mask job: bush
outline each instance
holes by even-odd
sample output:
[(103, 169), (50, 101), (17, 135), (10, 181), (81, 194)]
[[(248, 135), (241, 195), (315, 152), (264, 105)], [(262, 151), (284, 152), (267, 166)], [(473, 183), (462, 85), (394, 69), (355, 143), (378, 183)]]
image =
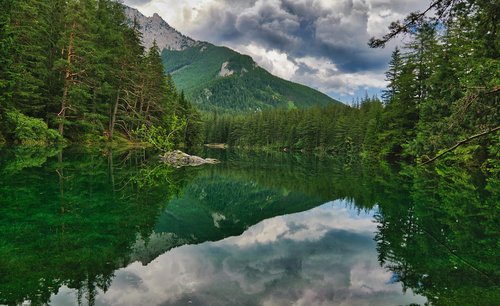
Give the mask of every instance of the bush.
[(135, 135), (142, 141), (149, 143), (157, 149), (161, 151), (167, 152), (173, 150), (176, 144), (175, 139), (178, 138), (180, 132), (183, 131), (186, 126), (186, 120), (180, 118), (175, 115), (173, 115), (166, 120), (165, 126), (153, 126), (155, 125), (147, 126), (144, 124), (138, 129), (135, 131)]
[(15, 110), (6, 112), (6, 120), (10, 133), (9, 137), (13, 142), (21, 144), (45, 144), (58, 143), (63, 141), (63, 139), (59, 133), (53, 129), (49, 129), (46, 123), (40, 119), (27, 116)]

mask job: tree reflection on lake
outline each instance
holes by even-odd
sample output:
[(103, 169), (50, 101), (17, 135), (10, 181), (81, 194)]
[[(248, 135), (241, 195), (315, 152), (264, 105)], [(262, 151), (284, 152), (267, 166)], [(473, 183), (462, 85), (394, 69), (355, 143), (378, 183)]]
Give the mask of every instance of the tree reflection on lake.
[(431, 169), (404, 167), (395, 169), (387, 165), (365, 165), (329, 158), (322, 159), (304, 155), (213, 152), (224, 163), (197, 168), (174, 169), (158, 163), (154, 155), (142, 150), (120, 152), (77, 149), (50, 149), (16, 148), (0, 150), (0, 304), (18, 304), (28, 300), (35, 304), (73, 305), (81, 303), (99, 305), (183, 305), (189, 303), (196, 305), (288, 305), (293, 302), (304, 305), (388, 305), (423, 304), (427, 301), (436, 305), (493, 305), (500, 300), (498, 263), (499, 185), (498, 175), (486, 176), (457, 167), (439, 165)]

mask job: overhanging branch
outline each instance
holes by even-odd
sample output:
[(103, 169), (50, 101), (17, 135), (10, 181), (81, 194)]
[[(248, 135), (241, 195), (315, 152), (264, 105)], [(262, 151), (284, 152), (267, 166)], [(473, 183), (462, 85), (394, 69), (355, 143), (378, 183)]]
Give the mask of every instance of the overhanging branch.
[(438, 154), (434, 157), (423, 163), (421, 164), (424, 165), (429, 164), (442, 156), (456, 149), (460, 146), (480, 137), (493, 133), (499, 130), (500, 130), (500, 126), (496, 127), (472, 136), (468, 138), (458, 142), (453, 146)]

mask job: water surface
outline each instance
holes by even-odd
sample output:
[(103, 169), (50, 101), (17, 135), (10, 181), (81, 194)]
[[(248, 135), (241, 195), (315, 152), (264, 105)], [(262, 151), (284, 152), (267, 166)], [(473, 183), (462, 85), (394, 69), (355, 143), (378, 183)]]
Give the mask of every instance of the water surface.
[(57, 305), (341, 305), (493, 305), (499, 301), (498, 236), (498, 179), (467, 171), (458, 167), (441, 166), (434, 169), (396, 168), (386, 165), (365, 165), (347, 160), (285, 154), (236, 153), (224, 151), (204, 152), (222, 160), (222, 164), (191, 168), (175, 169), (159, 164), (155, 154), (142, 151), (104, 151), (73, 148), (62, 150), (53, 149), (13, 148), (0, 150), (0, 304), (17, 304), (27, 301)]

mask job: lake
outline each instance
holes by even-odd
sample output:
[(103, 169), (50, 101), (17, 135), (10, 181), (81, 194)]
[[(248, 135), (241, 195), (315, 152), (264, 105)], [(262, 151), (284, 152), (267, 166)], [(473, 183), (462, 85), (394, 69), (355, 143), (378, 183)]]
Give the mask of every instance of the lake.
[(497, 172), (486, 176), (479, 172), (470, 172), (458, 166), (440, 165), (429, 168), (360, 162), (352, 159), (289, 154), (221, 151), (203, 151), (199, 155), (221, 159), (221, 164), (190, 168), (174, 169), (160, 163), (155, 153), (142, 150), (125, 151), (84, 148), (48, 149), (17, 147), (0, 149), (0, 304), (103, 305), (425, 305), (498, 305), (500, 301), (499, 236), (500, 179)]

